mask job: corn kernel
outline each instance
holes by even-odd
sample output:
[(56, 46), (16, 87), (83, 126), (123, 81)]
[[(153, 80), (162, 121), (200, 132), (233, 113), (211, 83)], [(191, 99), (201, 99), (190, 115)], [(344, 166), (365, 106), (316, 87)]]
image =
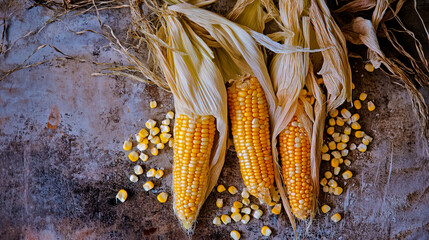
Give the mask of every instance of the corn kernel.
[(367, 145), (366, 145), (362, 143), (360, 144), (359, 145), (357, 148), (360, 152), (365, 152), (367, 149)]
[(223, 206), (223, 199), (218, 198), (216, 201), (216, 205), (218, 208), (222, 208)]
[(327, 179), (326, 178), (322, 178), (320, 181), (320, 185), (325, 186), (327, 183)]
[(166, 133), (170, 132), (170, 127), (166, 125), (161, 125), (160, 128), (161, 133)]
[(277, 204), (272, 208), (271, 212), (276, 215), (279, 215), (281, 212), (281, 204)]
[(263, 215), (263, 211), (259, 209), (256, 210), (255, 209), (252, 215), (254, 218), (258, 219)]
[(326, 192), (325, 193), (329, 191), (329, 187), (330, 186), (327, 185), (323, 186), (322, 190), (324, 191), (322, 192)]
[(364, 67), (366, 70), (366, 71), (371, 72), (375, 71), (374, 70), (374, 66), (370, 63), (366, 63)]
[(248, 206), (250, 204), (250, 200), (248, 198), (244, 198), (243, 197), (242, 202), (245, 206)]
[(330, 154), (324, 153), (326, 154), (322, 154), (322, 158), (321, 156), (322, 160), (327, 161), (331, 160), (330, 159)]
[(373, 138), (368, 135), (366, 135), (365, 134), (364, 139), (366, 139), (370, 142), (374, 141), (373, 140)]
[(325, 144), (323, 144), (322, 149), (321, 148), (322, 153), (327, 153), (329, 151), (329, 147)]
[(336, 167), (338, 167), (340, 163), (339, 164), (339, 159), (337, 158), (335, 158), (331, 160), (331, 166), (335, 168)]
[(131, 141), (125, 140), (127, 141), (124, 141), (123, 145), (123, 149), (126, 151), (128, 151), (132, 149), (132, 145), (133, 145)]
[(337, 116), (338, 116), (339, 111), (337, 110), (339, 109), (335, 109), (329, 112), (330, 117), (335, 118)]
[(368, 145), (370, 144), (368, 143), (370, 143), (368, 139), (363, 138), (362, 141), (363, 144)]
[(355, 110), (356, 109), (358, 110), (361, 109), (362, 105), (360, 100), (355, 100), (354, 103)]
[(351, 128), (347, 126), (344, 130), (344, 134), (349, 135), (351, 134)]
[(233, 204), (233, 207), (238, 208), (239, 208), (239, 209), (243, 207), (243, 204), (241, 202), (237, 201), (236, 200)]
[(165, 172), (161, 169), (159, 169), (156, 171), (155, 178), (159, 179), (163, 177), (164, 173)]
[(156, 123), (156, 121), (152, 119), (149, 119), (145, 124), (146, 128), (151, 129), (155, 127)]
[(257, 210), (259, 209), (259, 206), (255, 204), (252, 204), (250, 207), (252, 208), (250, 209)]
[(341, 138), (340, 133), (339, 133), (335, 132), (337, 133), (332, 134), (332, 136), (335, 142), (337, 142), (337, 143), (341, 141)]
[(160, 128), (156, 127), (155, 127), (151, 129), (150, 130), (150, 135), (155, 136), (160, 132)]
[(246, 214), (244, 216), (243, 214), (241, 221), (243, 224), (247, 224), (250, 220), (250, 216)]
[(143, 153), (142, 152), (139, 156), (140, 159), (145, 162), (146, 161), (148, 160), (149, 156), (147, 154)]
[(143, 143), (147, 145), (149, 144), (149, 142), (148, 138), (144, 138), (141, 143)]
[(122, 202), (126, 202), (124, 201), (126, 200), (128, 195), (127, 192), (123, 189), (119, 190), (119, 191), (116, 196), (116, 199)]
[(134, 173), (137, 175), (139, 175), (143, 174), (143, 168), (139, 165), (135, 165), (133, 169), (134, 169)]
[(353, 175), (351, 171), (350, 170), (346, 170), (348, 171), (343, 172), (342, 177), (346, 180), (352, 177)]
[(131, 174), (129, 178), (130, 180), (130, 181), (134, 183), (138, 181), (138, 177), (136, 175), (132, 174), (132, 176)]
[(341, 219), (341, 215), (338, 213), (334, 214), (331, 218), (331, 220), (335, 222), (339, 222)]
[[(145, 138), (149, 135), (149, 132), (145, 129), (144, 128), (140, 130), (138, 134), (140, 137)], [(147, 123), (146, 124), (147, 126)]]
[(160, 139), (161, 143), (165, 143), (164, 144), (168, 142), (170, 139), (172, 135), (168, 133), (163, 132), (163, 133), (160, 134)]
[(356, 84), (352, 83), (352, 89), (355, 89), (355, 85)]
[(213, 220), (213, 224), (217, 226), (220, 226), (221, 225), (221, 221), (219, 217), (215, 217)]
[[(170, 125), (170, 119), (165, 119), (161, 121), (161, 124), (164, 125)], [(161, 129), (162, 131), (162, 128)]]
[(165, 147), (164, 143), (158, 143), (157, 145), (156, 143), (156, 148), (159, 149), (164, 149)]
[(276, 203), (273, 201), (272, 201), (267, 205), (270, 207), (274, 206)]
[(143, 186), (143, 187), (145, 191), (149, 191), (149, 190), (153, 189), (154, 185), (152, 181), (150, 181), (146, 182)]
[(341, 114), (343, 118), (350, 118), (351, 116), (351, 115), (350, 111), (344, 108), (344, 109), (341, 110)]
[(241, 237), (241, 235), (238, 231), (234, 230), (232, 231), (231, 231), (230, 235), (233, 240), (239, 240)]
[(359, 123), (357, 122), (353, 122), (351, 125), (352, 129), (357, 130), (361, 129), (361, 127)]
[(341, 155), (339, 151), (332, 151), (331, 153), (333, 157), (338, 159), (341, 158)]
[(170, 147), (174, 147), (174, 140), (172, 137), (168, 142), (168, 146)]
[(239, 222), (240, 221), (242, 217), (240, 213), (236, 212), (234, 213), (232, 213), (231, 216), (232, 220), (236, 221), (234, 222)]
[(174, 112), (170, 111), (166, 114), (166, 119), (173, 119), (174, 117)]
[(152, 109), (157, 107), (157, 102), (155, 101), (151, 101), (150, 104), (150, 108), (152, 108)]
[(325, 204), (325, 205), (322, 206), (321, 209), (323, 213), (326, 213), (330, 211), (331, 209), (331, 207), (330, 206)]
[(351, 143), (350, 146), (350, 150), (355, 150), (357, 148), (356, 145), (357, 144)]
[(339, 142), (337, 145), (337, 149), (341, 151), (342, 150), (344, 150), (347, 146), (347, 144), (343, 142)]
[(139, 158), (139, 156), (137, 152), (135, 151), (133, 151), (128, 154), (129, 159), (133, 162), (137, 161)]
[(136, 141), (140, 143), (142, 143), (143, 142), (145, 138), (141, 137), (139, 134), (135, 134)]
[(326, 171), (324, 174), (325, 178), (328, 179), (332, 178), (333, 175), (332, 174), (330, 171)]
[(251, 213), (251, 209), (247, 207), (241, 209), (241, 213), (246, 214), (250, 214)]
[(332, 141), (328, 143), (328, 146), (330, 150), (335, 150), (336, 149), (336, 145), (335, 141)]
[(339, 126), (344, 126), (344, 121), (342, 119), (338, 118), (336, 120), (336, 124)]
[(335, 167), (334, 170), (334, 175), (338, 175), (340, 173), (341, 169), (340, 167)]
[(270, 236), (272, 233), (271, 229), (269, 227), (265, 226), (263, 226), (261, 230), (262, 235), (265, 236)]
[(349, 151), (348, 149), (343, 149), (341, 152), (341, 156), (344, 157), (346, 157), (348, 155)]
[(327, 128), (326, 132), (328, 133), (326, 134), (332, 135), (333, 134), (335, 130), (334, 127), (329, 127), (330, 128)]
[(343, 158), (339, 158), (339, 164), (342, 164), (344, 162)]
[(157, 156), (159, 154), (159, 150), (155, 147), (152, 147), (151, 149), (151, 153), (153, 156)]
[(344, 163), (346, 166), (350, 166), (351, 165), (351, 161), (347, 159), (345, 161), (344, 159)]
[(168, 198), (168, 194), (165, 192), (160, 192), (162, 193), (158, 194), (157, 199), (159, 202), (164, 203), (166, 202)]
[(367, 96), (367, 94), (366, 93), (362, 93), (359, 95), (359, 99), (362, 101), (366, 100)]
[(330, 118), (328, 123), (329, 123), (330, 126), (335, 126), (336, 121), (335, 120), (334, 118)]
[(240, 209), (235, 207), (231, 207), (231, 212), (233, 213), (240, 212)]
[(336, 195), (341, 195), (342, 191), (343, 193), (343, 188), (342, 188), (338, 186), (339, 187), (334, 188), (333, 194)]
[(356, 122), (360, 119), (360, 115), (357, 113), (356, 113), (352, 115), (351, 118), (351, 122)]
[(222, 215), (221, 218), (221, 220), (225, 225), (231, 223), (231, 218), (227, 215)]
[(329, 180), (328, 185), (333, 188), (335, 188), (339, 185), (337, 183), (334, 179), (330, 179), (332, 180)]
[(249, 198), (250, 196), (249, 192), (245, 189), (244, 189), (241, 194), (242, 198)]
[(217, 191), (220, 193), (224, 192), (226, 189), (223, 185), (218, 185), (217, 187)]
[(143, 151), (147, 149), (148, 147), (148, 145), (143, 143), (139, 143), (137, 146), (137, 148), (139, 151)]
[(231, 186), (228, 188), (228, 192), (233, 195), (235, 195), (238, 191), (238, 190), (235, 186)]
[(342, 134), (341, 136), (341, 140), (344, 144), (345, 143), (349, 142), (349, 136), (346, 134)]
[(371, 111), (375, 110), (375, 104), (371, 101), (369, 101), (368, 104), (368, 110)]

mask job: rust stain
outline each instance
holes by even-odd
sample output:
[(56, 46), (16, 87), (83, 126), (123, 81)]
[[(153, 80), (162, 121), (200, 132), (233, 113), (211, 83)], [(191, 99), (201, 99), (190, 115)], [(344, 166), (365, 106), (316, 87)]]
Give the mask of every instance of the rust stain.
[(47, 128), (55, 130), (57, 129), (58, 125), (60, 122), (60, 115), (58, 107), (56, 105), (51, 109), (51, 113), (50, 113), (47, 125)]

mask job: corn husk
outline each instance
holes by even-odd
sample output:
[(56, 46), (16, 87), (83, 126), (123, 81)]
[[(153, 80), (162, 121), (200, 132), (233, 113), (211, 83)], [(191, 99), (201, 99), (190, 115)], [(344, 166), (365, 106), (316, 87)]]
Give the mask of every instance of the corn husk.
[[(226, 150), (227, 130), (227, 97), (223, 79), (221, 74), (214, 62), (214, 53), (198, 35), (197, 35), (184, 18), (179, 17), (175, 12), (168, 11), (165, 7), (157, 7), (154, 3), (151, 7), (157, 12), (161, 26), (156, 29), (152, 28), (143, 16), (140, 2), (136, 0), (131, 0), (133, 21), (139, 31), (136, 33), (147, 39), (146, 43), (151, 53), (162, 72), (173, 94), (175, 106), (176, 115), (185, 114), (190, 117), (198, 115), (213, 115), (216, 119), (217, 136), (213, 147), (210, 162), (208, 185), (204, 192), (204, 198), (197, 207), (197, 215), (207, 197), (216, 183), (223, 165)], [(194, 222), (187, 222), (183, 221), (182, 225), (188, 233), (192, 233)], [(175, 195), (173, 191), (173, 199)]]

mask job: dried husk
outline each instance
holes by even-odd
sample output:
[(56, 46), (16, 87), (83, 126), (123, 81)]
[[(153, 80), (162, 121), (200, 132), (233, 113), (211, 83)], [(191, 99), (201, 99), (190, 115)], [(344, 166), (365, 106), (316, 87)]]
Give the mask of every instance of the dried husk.
[[(176, 13), (170, 11), (165, 7), (158, 7), (153, 3), (152, 8), (157, 12), (161, 26), (157, 29), (152, 28), (142, 14), (141, 5), (140, 1), (136, 0), (131, 0), (131, 9), (134, 23), (139, 35), (146, 38), (146, 43), (156, 62), (162, 71), (167, 82), (173, 94), (174, 98), (176, 117), (181, 114), (185, 114), (190, 117), (196, 116), (211, 115), (216, 118), (217, 137), (213, 146), (210, 162), (210, 168), (208, 178), (208, 185), (204, 192), (204, 198), (197, 207), (197, 215), (203, 204), (217, 181), (223, 166), (226, 149), (227, 131), (227, 97), (223, 79), (213, 60), (214, 56), (212, 51), (201, 38), (197, 35), (184, 18), (179, 17)], [(194, 222), (182, 222), (182, 226), (190, 235), (193, 230)], [(173, 191), (173, 199), (175, 195)]]

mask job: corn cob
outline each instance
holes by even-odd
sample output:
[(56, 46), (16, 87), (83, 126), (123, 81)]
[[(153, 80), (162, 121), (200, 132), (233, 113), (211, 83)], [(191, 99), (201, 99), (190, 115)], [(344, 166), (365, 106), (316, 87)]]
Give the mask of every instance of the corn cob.
[(252, 195), (267, 203), (271, 202), (269, 191), (273, 186), (274, 180), (274, 170), (271, 149), (269, 119), (268, 106), (263, 89), (255, 77), (252, 77), (236, 81), (227, 89), (228, 93), (228, 102), (232, 133), (234, 144), (239, 160), (240, 168), (245, 185)]
[(280, 155), (282, 167), (282, 174), (287, 188), (289, 200), (293, 214), (300, 219), (306, 219), (311, 214), (312, 208), (312, 196), (313, 186), (310, 168), (310, 142), (306, 131), (295, 115), (288, 125), (279, 135)]
[(198, 210), (203, 202), (208, 176), (211, 150), (213, 145), (215, 132), (215, 118), (212, 116), (199, 116), (192, 118), (183, 114), (176, 119), (176, 124), (174, 130), (175, 139), (173, 171), (173, 185), (175, 197), (174, 207), (178, 214), (178, 218), (182, 221), (183, 226), (187, 229), (191, 226), (195, 219)]

